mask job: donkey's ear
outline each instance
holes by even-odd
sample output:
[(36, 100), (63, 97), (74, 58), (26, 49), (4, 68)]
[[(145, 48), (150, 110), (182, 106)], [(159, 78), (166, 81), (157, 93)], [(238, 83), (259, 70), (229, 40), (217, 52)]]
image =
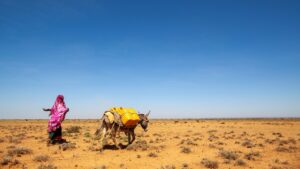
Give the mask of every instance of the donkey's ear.
[(144, 116), (148, 117), (151, 111), (147, 111), (149, 112)]

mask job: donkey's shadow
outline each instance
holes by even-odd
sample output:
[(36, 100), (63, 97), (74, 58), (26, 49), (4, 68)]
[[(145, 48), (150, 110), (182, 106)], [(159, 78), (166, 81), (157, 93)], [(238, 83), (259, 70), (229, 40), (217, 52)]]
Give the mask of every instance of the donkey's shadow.
[[(119, 150), (115, 145), (111, 145), (107, 144), (103, 146), (103, 150)], [(128, 145), (124, 145), (120, 143), (119, 145), (120, 149), (125, 149), (129, 146)]]

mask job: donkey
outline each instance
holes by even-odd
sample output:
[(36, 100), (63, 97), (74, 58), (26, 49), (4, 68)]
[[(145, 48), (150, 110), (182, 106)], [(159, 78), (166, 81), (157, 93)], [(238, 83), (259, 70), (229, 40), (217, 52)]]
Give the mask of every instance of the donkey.
[(103, 150), (103, 143), (106, 136), (108, 134), (110, 135), (117, 149), (120, 149), (116, 137), (117, 133), (123, 132), (127, 135), (128, 139), (128, 145), (129, 145), (133, 143), (135, 139), (135, 133), (134, 131), (137, 126), (138, 125), (142, 125), (141, 126), (146, 133), (147, 130), (149, 121), (148, 118), (150, 111), (146, 114), (138, 114), (139, 118), (138, 124), (130, 128), (126, 128), (126, 127), (121, 125), (117, 122), (115, 121), (112, 123), (111, 124), (106, 114), (105, 116), (104, 114), (100, 120), (100, 124), (98, 128), (95, 133), (96, 137), (100, 135), (100, 150)]

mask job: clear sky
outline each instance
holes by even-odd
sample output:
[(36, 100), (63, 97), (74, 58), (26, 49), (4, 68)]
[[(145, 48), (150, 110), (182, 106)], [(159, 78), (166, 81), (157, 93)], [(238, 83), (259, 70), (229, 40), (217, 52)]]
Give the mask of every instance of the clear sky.
[(63, 94), (70, 111), (67, 118), (99, 118), (103, 111), (113, 106), (133, 107), (142, 112), (152, 110), (152, 118), (200, 118), (223, 117), (300, 117), (300, 1), (284, 0), (258, 0), (182, 1), (171, 0), (167, 1), (124, 1), (72, 0), (30, 1), (0, 0), (0, 118), (48, 118), (47, 113), (40, 111), (44, 107), (51, 107), (58, 94)]

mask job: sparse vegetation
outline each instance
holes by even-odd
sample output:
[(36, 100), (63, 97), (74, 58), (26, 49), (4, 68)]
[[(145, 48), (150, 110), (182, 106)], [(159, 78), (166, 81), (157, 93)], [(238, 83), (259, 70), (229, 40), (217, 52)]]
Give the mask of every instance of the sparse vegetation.
[(70, 134), (73, 133), (80, 133), (80, 131), (81, 127), (79, 126), (72, 126), (67, 128), (66, 127), (66, 132)]
[(168, 165), (164, 166), (161, 166), (161, 169), (175, 169), (177, 168), (173, 165)]
[(219, 153), (219, 155), (225, 159), (231, 160), (235, 160), (239, 157), (237, 153), (232, 151), (230, 151), (220, 150)]
[(152, 152), (151, 152), (147, 155), (150, 157), (158, 157), (158, 155), (156, 153)]
[(102, 165), (100, 166), (93, 169), (106, 169), (108, 168), (104, 165)]
[(22, 147), (19, 147), (15, 148), (8, 150), (8, 155), (11, 156), (15, 156), (13, 155), (19, 156), (32, 153), (32, 150), (28, 148)]
[(146, 151), (149, 147), (147, 143), (147, 141), (143, 140), (140, 140), (136, 141), (136, 142), (132, 144), (127, 147), (127, 150), (132, 150), (137, 151), (139, 150)]
[(252, 152), (245, 154), (244, 158), (248, 160), (255, 160), (256, 157), (260, 157), (260, 152), (256, 151), (257, 152)]
[(49, 160), (49, 156), (47, 155), (39, 155), (35, 156), (33, 160), (39, 162), (47, 162)]
[(192, 152), (191, 149), (192, 148), (186, 147), (182, 147), (181, 150), (182, 153), (184, 153), (188, 154)]
[(201, 164), (205, 166), (206, 168), (213, 169), (217, 169), (218, 167), (219, 166), (217, 161), (215, 161), (209, 160), (205, 158), (203, 160), (202, 158)]
[(187, 163), (183, 163), (182, 165), (182, 169), (188, 169), (189, 165)]
[(59, 148), (60, 149), (64, 151), (70, 149), (75, 149), (76, 148), (76, 144), (74, 143), (64, 143), (60, 145)]
[(12, 157), (10, 156), (5, 156), (5, 158), (4, 156), (0, 162), (1, 165), (5, 165), (9, 164), (12, 160)]
[(91, 136), (92, 135), (88, 132), (87, 131), (84, 135), (84, 137), (90, 138)]
[(250, 148), (254, 147), (254, 144), (250, 141), (252, 140), (247, 140), (245, 141), (241, 144), (241, 145), (245, 147)]
[(239, 158), (236, 162), (236, 165), (241, 166), (245, 166), (246, 164), (244, 160), (240, 159)]
[(37, 169), (57, 169), (57, 167), (51, 164), (43, 164), (39, 165)]
[[(276, 128), (273, 124), (268, 126), (264, 124), (266, 121), (239, 120), (227, 121), (222, 119), (218, 121), (212, 120), (202, 120), (198, 123), (194, 120), (180, 120), (174, 124), (174, 120), (164, 121), (159, 120), (153, 122), (146, 133), (138, 126), (136, 132), (136, 138), (134, 142), (127, 146), (127, 141), (128, 137), (122, 133), (118, 138), (119, 145), (122, 149), (116, 150), (113, 141), (109, 138), (104, 141), (107, 143), (102, 152), (99, 141), (94, 139), (94, 133), (95, 129), (99, 125), (93, 120), (72, 121), (67, 120), (63, 126), (64, 131), (63, 138), (72, 143), (50, 145), (47, 147), (48, 136), (46, 132), (47, 128), (46, 121), (38, 121), (29, 120), (29, 122), (19, 121), (15, 124), (8, 121), (2, 122), (0, 119), (0, 168), (43, 168), (47, 169), (60, 168), (91, 168), (89, 169), (116, 168), (124, 169), (132, 167), (135, 161), (157, 169), (170, 168), (188, 169), (201, 168), (251, 168), (296, 169), (298, 162), (294, 157), (299, 153), (300, 134), (297, 130), (300, 124), (298, 119), (293, 122), (288, 123), (284, 122), (277, 123)], [(126, 162), (115, 162), (116, 159), (126, 159)], [(76, 132), (72, 129), (75, 125), (80, 130)], [(66, 128), (71, 129), (72, 133), (67, 133)], [(101, 160), (94, 164), (95, 158)], [(169, 160), (174, 157), (179, 160)], [(143, 165), (137, 167), (144, 168)]]
[(0, 138), (0, 143), (2, 143), (6, 140), (4, 138)]

